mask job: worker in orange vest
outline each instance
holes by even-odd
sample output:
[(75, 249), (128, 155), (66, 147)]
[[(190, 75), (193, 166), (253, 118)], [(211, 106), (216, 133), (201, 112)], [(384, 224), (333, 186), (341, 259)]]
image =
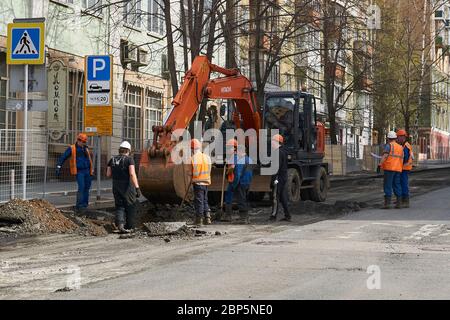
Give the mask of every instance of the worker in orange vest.
[(71, 175), (76, 176), (78, 187), (77, 199), (75, 208), (77, 212), (84, 212), (87, 208), (89, 204), (89, 192), (91, 187), (92, 177), (94, 173), (93, 170), (93, 165), (91, 155), (87, 145), (88, 138), (86, 134), (80, 133), (77, 138), (76, 143), (68, 147), (62, 156), (58, 160), (56, 171), (56, 175), (59, 176), (63, 165), (66, 160), (69, 159), (70, 169)]
[(404, 156), (403, 147), (396, 142), (397, 138), (397, 134), (392, 131), (388, 133), (388, 143), (385, 148), (383, 156), (380, 163), (380, 167), (384, 170), (384, 190), (385, 196), (384, 209), (391, 209), (392, 190), (397, 198), (397, 202), (395, 208), (400, 210), (401, 206), (401, 195), (402, 191), (400, 181), (400, 176), (402, 172), (403, 166), (403, 160)]
[(201, 151), (202, 146), (200, 141), (196, 139), (191, 139), (191, 147), (193, 154), (191, 159), (192, 171), (192, 182), (194, 191), (195, 225), (202, 225), (203, 223), (207, 225), (211, 224), (211, 217), (208, 202), (208, 186), (211, 185), (211, 170), (212, 166), (210, 157)]
[(404, 156), (402, 173), (400, 179), (402, 191), (402, 206), (409, 209), (409, 175), (413, 167), (413, 162), (414, 158), (413, 149), (409, 142), (407, 141), (408, 135), (405, 130), (398, 130), (397, 135), (398, 139), (397, 140), (398, 143), (403, 146)]

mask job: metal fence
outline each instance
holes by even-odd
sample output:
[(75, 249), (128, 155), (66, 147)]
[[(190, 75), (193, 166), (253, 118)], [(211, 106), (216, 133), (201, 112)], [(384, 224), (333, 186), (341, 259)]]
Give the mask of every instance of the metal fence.
[[(79, 132), (73, 131), (54, 131), (43, 129), (33, 129), (27, 131), (27, 138), (26, 185), (26, 199), (39, 198), (46, 198), (50, 194), (58, 192), (63, 195), (70, 191), (77, 190), (76, 182), (74, 177), (70, 175), (69, 164), (67, 160), (62, 169), (61, 175), (57, 177), (55, 171), (58, 159), (62, 155), (69, 145), (74, 143)], [(24, 155), (25, 150), (24, 145), (25, 131), (21, 129), (0, 129), (0, 202), (5, 202), (13, 198), (24, 198), (23, 192)], [(97, 172), (98, 162), (104, 168), (106, 164), (106, 150), (102, 150), (104, 154), (98, 159), (98, 140), (96, 136), (89, 137), (88, 144), (93, 155), (94, 168)], [(101, 189), (109, 186), (111, 182), (100, 179), (96, 186), (98, 196)], [(101, 186), (99, 182), (103, 182)]]

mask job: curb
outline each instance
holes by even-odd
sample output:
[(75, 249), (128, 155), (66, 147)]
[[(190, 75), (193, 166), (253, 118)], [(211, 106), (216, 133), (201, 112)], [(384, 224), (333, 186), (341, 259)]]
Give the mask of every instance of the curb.
[[(45, 195), (48, 196), (72, 196), (76, 195), (78, 191), (76, 190), (70, 190), (68, 191), (60, 191), (46, 192)], [(101, 193), (112, 193), (112, 188), (106, 188), (104, 189), (100, 189)], [(90, 194), (95, 194), (97, 191), (97, 189), (91, 189), (90, 192)]]
[[(341, 176), (343, 177), (331, 176), (330, 179), (330, 183), (337, 183), (342, 182), (355, 181), (364, 179), (368, 178), (369, 179), (377, 178), (381, 178), (384, 176), (381, 174), (374, 174), (370, 175), (358, 176), (351, 177)], [(411, 173), (411, 174), (428, 171), (434, 171), (450, 169), (450, 164), (449, 166), (439, 167), (432, 168), (434, 167), (420, 168), (414, 169)], [(337, 178), (332, 178), (335, 177)]]

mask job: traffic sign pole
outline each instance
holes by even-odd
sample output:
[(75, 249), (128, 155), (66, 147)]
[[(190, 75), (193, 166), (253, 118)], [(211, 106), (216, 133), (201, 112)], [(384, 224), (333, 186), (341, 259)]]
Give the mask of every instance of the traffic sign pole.
[(7, 65), (24, 65), (24, 124), (22, 178), (23, 186), (23, 193), (22, 197), (25, 201), (27, 197), (27, 179), (28, 145), (28, 112), (29, 64), (36, 65), (41, 65), (45, 64), (45, 18), (36, 18), (14, 19), (13, 23), (9, 23), (7, 27)]
[(25, 78), (24, 85), (24, 137), (23, 158), (23, 200), (26, 200), (27, 175), (27, 168), (28, 134), (28, 64), (24, 64), (24, 73), (25, 71), (24, 80)]

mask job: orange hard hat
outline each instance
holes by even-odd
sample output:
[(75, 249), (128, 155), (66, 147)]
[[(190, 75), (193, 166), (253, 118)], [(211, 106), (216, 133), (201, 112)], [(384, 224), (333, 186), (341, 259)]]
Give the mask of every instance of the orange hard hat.
[(196, 149), (200, 149), (202, 145), (201, 146), (201, 142), (197, 139), (192, 139), (191, 142), (191, 149), (195, 150)]
[(406, 131), (402, 129), (397, 131), (397, 136), (403, 136), (407, 137), (408, 136)]
[(229, 139), (226, 144), (226, 146), (232, 146), (236, 148), (238, 147), (238, 141), (235, 139)]
[(280, 134), (277, 134), (273, 136), (272, 139), (274, 141), (276, 141), (282, 144), (284, 141), (283, 135), (282, 137)]
[(84, 143), (87, 143), (88, 139), (88, 136), (86, 134), (82, 133), (80, 133), (77, 138), (77, 140), (78, 140)]

